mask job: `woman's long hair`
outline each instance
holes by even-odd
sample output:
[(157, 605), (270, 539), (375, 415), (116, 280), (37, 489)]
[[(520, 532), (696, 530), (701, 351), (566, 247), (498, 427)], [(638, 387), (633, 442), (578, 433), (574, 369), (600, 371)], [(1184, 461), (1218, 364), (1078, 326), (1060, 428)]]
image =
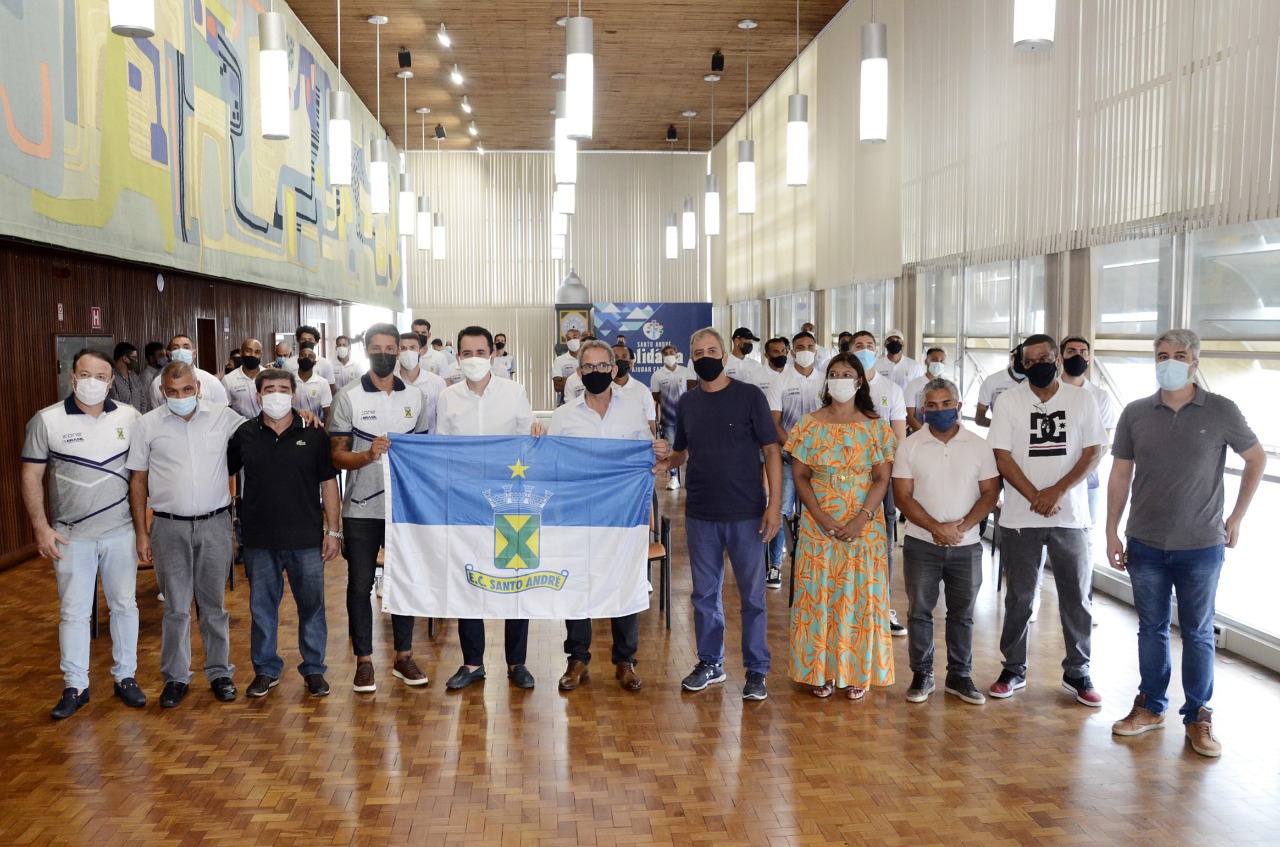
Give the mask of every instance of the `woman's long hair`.
[[(874, 419), (879, 417), (876, 407), (872, 400), (864, 368), (859, 358), (851, 352), (842, 352), (831, 357), (826, 368), (826, 377), (829, 381), (831, 368), (838, 364), (846, 364), (853, 368), (858, 375), (859, 385), (854, 400), (856, 408), (868, 417)], [(821, 395), (823, 406), (831, 406), (832, 400), (825, 383)]]

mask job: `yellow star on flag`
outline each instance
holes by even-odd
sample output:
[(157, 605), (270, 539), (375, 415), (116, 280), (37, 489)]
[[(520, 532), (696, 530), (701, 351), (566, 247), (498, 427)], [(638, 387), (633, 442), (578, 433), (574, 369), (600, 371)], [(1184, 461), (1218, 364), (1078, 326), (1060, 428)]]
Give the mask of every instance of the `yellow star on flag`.
[(525, 478), (525, 472), (529, 469), (528, 466), (523, 465), (520, 459), (517, 459), (517, 463), (508, 467), (512, 472), (512, 478), (520, 477), (521, 478)]

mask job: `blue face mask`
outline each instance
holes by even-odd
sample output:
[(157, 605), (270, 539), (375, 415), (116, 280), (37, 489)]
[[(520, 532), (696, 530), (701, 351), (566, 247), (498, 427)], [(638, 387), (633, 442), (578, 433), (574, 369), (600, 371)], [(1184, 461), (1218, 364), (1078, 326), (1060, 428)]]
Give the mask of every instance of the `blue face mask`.
[(181, 348), (171, 351), (171, 361), (181, 362), (189, 365), (193, 364), (193, 351)]
[(1176, 391), (1185, 387), (1190, 380), (1190, 367), (1188, 363), (1172, 359), (1168, 359), (1157, 363), (1155, 367), (1157, 380), (1161, 388), (1167, 391)]
[(856, 352), (855, 354), (862, 364), (864, 369), (867, 373), (869, 379), (874, 367), (877, 357), (875, 352), (871, 350), (865, 349)]
[(182, 398), (167, 398), (166, 404), (170, 411), (176, 415), (185, 417), (190, 414), (196, 409), (198, 402), (198, 398), (194, 396)]
[(955, 426), (959, 417), (959, 410), (955, 408), (923, 412), (922, 419), (924, 423), (939, 432), (947, 432)]

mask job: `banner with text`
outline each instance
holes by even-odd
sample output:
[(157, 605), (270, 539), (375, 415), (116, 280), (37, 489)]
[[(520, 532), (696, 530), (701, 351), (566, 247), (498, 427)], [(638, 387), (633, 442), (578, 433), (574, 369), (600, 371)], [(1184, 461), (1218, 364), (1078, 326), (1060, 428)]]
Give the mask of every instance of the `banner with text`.
[(689, 341), (692, 333), (712, 324), (712, 306), (708, 303), (615, 303), (599, 302), (594, 304), (593, 315), (595, 333), (600, 340), (613, 344), (619, 335), (624, 336), (635, 360), (632, 372), (644, 385), (648, 385), (655, 370), (662, 366), (661, 349), (669, 343), (678, 349), (679, 364), (689, 365)]

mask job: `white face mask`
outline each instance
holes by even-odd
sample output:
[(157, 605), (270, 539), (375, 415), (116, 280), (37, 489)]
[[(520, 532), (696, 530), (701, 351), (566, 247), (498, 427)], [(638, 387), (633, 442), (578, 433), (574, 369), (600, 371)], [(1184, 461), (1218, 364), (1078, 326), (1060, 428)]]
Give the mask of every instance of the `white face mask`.
[(419, 352), (412, 350), (404, 350), (399, 353), (399, 363), (407, 371), (417, 368), (419, 361)]
[(663, 356), (663, 362), (666, 367), (670, 368), (674, 368), (677, 363), (677, 357), (673, 355)]
[(812, 367), (816, 359), (816, 351), (808, 350), (804, 350), (795, 352), (794, 356), (796, 364), (804, 368)]
[(188, 349), (178, 348), (170, 352), (171, 361), (182, 362), (189, 365), (194, 364), (193, 351)]
[(945, 364), (942, 362), (935, 362), (937, 361), (928, 363), (927, 368), (929, 375), (936, 378), (942, 376), (945, 371)]
[(92, 378), (77, 378), (74, 385), (74, 392), (77, 399), (86, 406), (95, 406), (104, 402), (109, 390), (109, 383)]
[(491, 365), (490, 361), (482, 357), (472, 357), (460, 360), (459, 365), (464, 375), (469, 381), (478, 382), (484, 379), (484, 377), (490, 373)]
[(846, 402), (854, 397), (859, 387), (859, 380), (855, 379), (829, 379), (827, 382), (827, 390), (834, 401), (841, 402)]
[(576, 352), (580, 349), (581, 343), (580, 339), (569, 339), (566, 344), (570, 352)]
[(345, 346), (338, 346), (335, 351), (337, 356), (341, 360), (346, 360), (349, 356), (350, 348)]
[(272, 419), (279, 420), (289, 414), (292, 408), (292, 399), (290, 395), (278, 392), (262, 395), (261, 404), (263, 411)]

